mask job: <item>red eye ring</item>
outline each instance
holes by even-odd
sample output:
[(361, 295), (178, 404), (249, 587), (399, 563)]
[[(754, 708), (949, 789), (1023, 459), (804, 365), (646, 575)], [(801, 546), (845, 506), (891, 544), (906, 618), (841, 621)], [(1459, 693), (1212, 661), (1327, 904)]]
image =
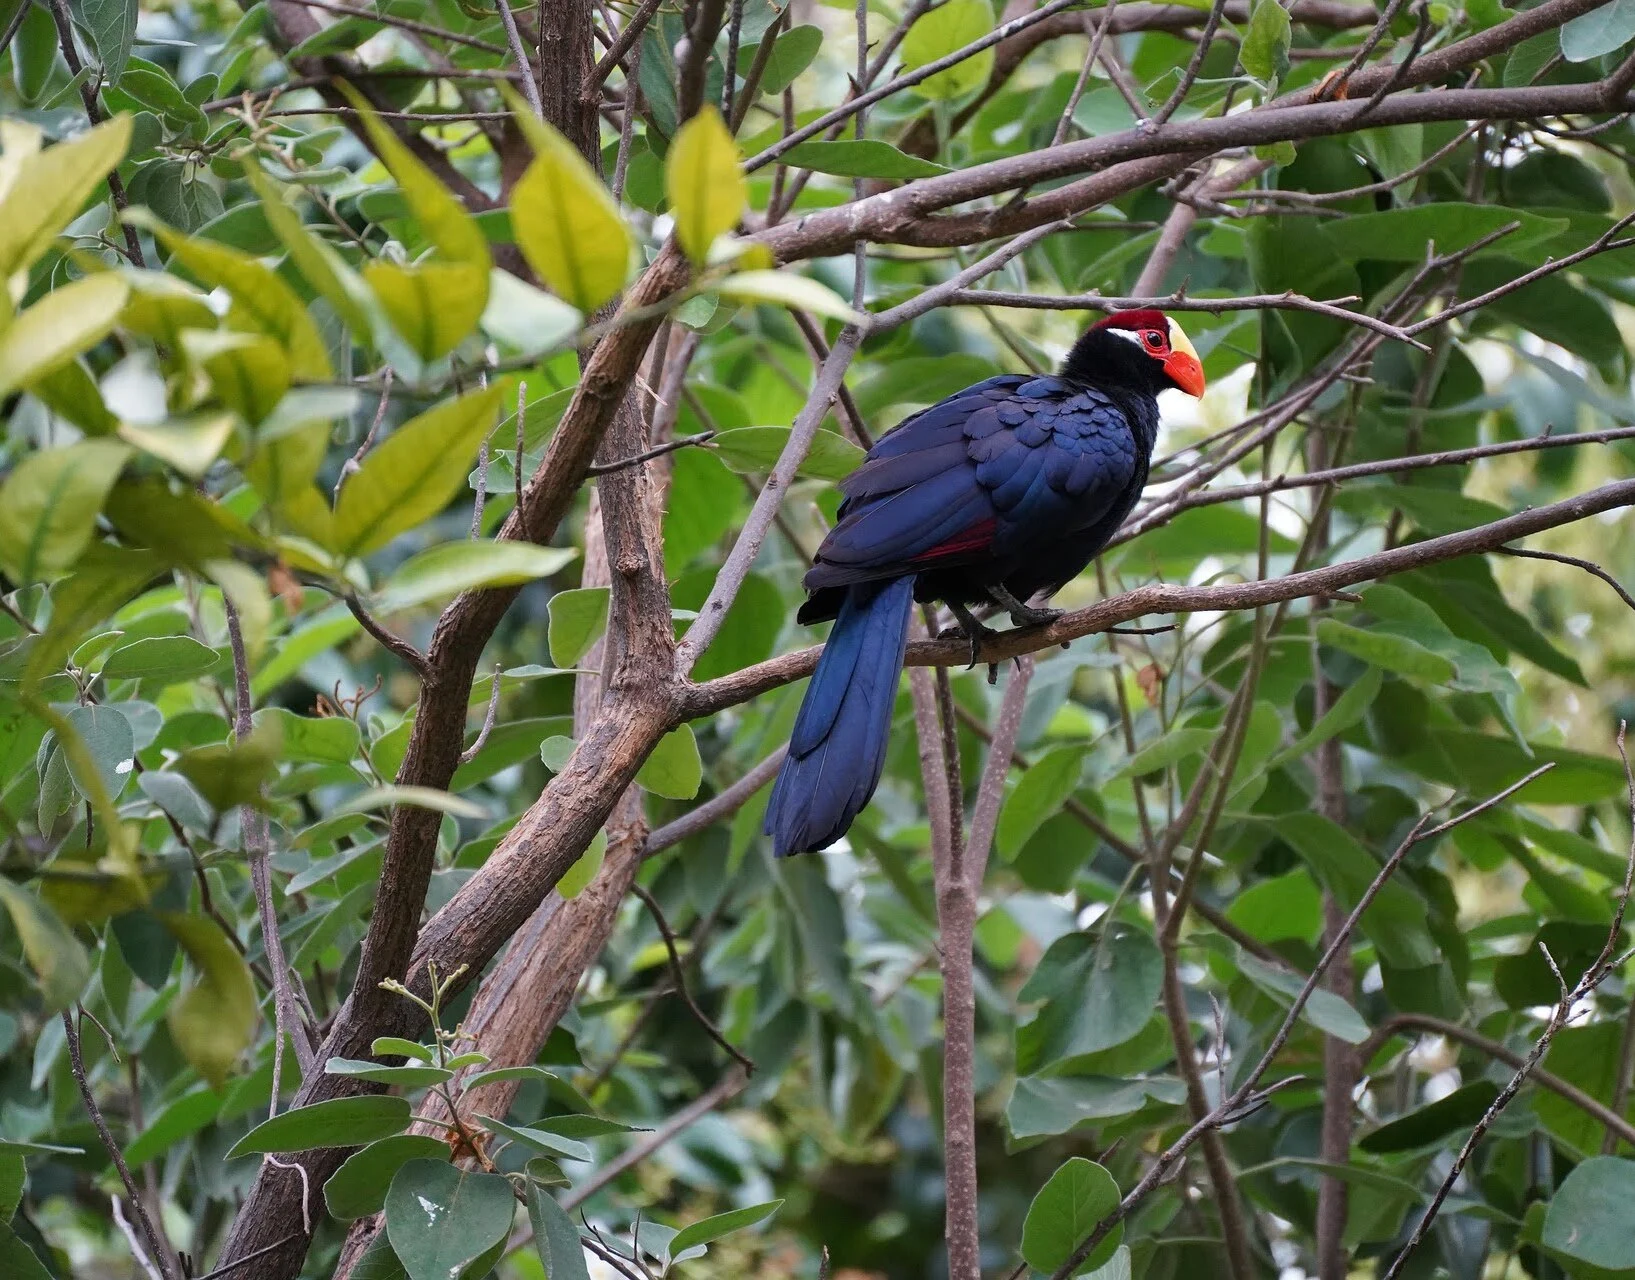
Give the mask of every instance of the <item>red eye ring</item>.
[(1142, 336), (1146, 344), (1153, 349), (1160, 349), (1164, 344), (1164, 337), (1154, 330), (1148, 330), (1143, 332)]

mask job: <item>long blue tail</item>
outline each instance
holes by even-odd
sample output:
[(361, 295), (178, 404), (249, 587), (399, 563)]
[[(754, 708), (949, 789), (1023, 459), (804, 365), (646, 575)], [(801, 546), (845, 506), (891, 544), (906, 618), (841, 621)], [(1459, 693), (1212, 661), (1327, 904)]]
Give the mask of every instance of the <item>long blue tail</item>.
[(902, 670), (913, 596), (912, 576), (883, 582), (850, 586), (803, 701), (792, 734), (789, 752), (773, 787), (764, 824), (779, 857), (823, 849), (843, 835), (874, 792), (883, 769), (899, 676)]

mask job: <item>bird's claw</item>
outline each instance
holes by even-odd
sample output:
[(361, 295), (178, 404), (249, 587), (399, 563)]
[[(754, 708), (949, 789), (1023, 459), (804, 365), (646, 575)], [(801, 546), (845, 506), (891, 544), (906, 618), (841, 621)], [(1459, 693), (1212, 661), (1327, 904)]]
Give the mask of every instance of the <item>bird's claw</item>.
[(937, 634), (939, 639), (957, 637), (966, 639), (969, 643), (970, 661), (965, 670), (970, 670), (978, 666), (982, 645), (997, 635), (995, 631), (972, 618), (962, 618), (956, 625), (945, 628)]

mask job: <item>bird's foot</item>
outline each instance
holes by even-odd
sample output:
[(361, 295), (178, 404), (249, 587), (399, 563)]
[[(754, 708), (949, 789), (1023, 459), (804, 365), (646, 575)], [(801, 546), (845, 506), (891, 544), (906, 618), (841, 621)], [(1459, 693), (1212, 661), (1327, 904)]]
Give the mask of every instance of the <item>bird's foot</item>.
[(938, 638), (945, 638), (957, 635), (968, 640), (970, 647), (970, 662), (966, 669), (971, 669), (978, 665), (981, 650), (984, 644), (995, 637), (998, 633), (981, 622), (968, 610), (958, 606), (951, 606), (957, 619), (957, 624), (940, 632)]
[(1063, 615), (1064, 610), (1046, 607), (1036, 607), (1025, 605), (1019, 605), (1008, 610), (1009, 616), (1013, 625), (1019, 627), (1047, 625)]

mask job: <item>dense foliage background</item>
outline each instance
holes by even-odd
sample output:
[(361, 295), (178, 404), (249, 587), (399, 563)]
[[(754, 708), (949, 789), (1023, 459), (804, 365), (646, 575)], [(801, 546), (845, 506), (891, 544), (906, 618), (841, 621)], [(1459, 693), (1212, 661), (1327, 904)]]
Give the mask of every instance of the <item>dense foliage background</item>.
[[(1615, 742), (1635, 702), (1632, 382), (1631, 0), (1150, 5), (671, 1), (494, 8), (490, 0), (1, 3), (0, 264), (10, 285), (0, 351), (0, 1276), (37, 1277), (836, 1276), (1319, 1277), (1598, 1277), (1635, 1274), (1635, 1005), (1624, 955), (1631, 793)], [(912, 411), (995, 371), (1050, 368), (1093, 311), (1139, 296), (1182, 318), (1211, 380), (1200, 404), (1172, 397), (1152, 489), (1123, 539), (1062, 596), (1064, 620), (991, 646), (997, 684), (952, 640), (916, 643), (884, 784), (843, 846), (777, 864), (758, 823), (817, 638), (792, 623), (801, 575), (864, 445)]]

